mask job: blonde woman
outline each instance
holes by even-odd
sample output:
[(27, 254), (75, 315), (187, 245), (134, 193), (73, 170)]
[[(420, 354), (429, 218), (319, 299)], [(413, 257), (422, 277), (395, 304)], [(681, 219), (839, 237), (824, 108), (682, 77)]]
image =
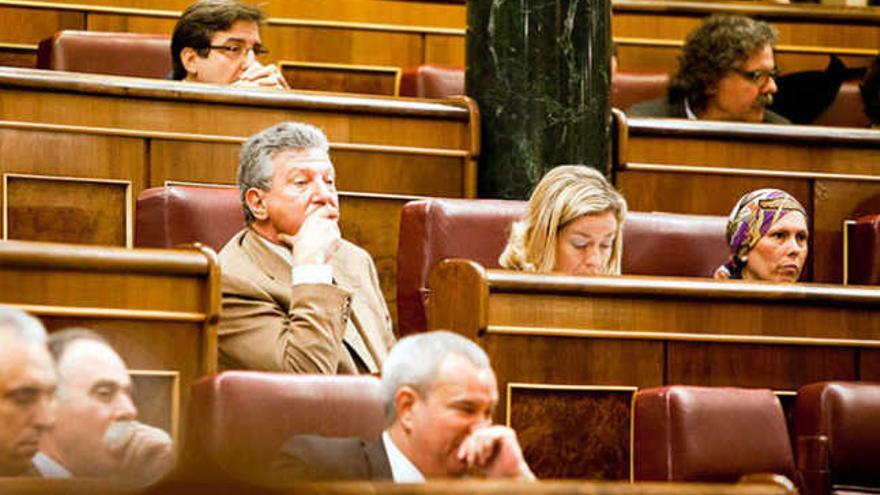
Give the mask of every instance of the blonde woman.
[(537, 272), (557, 272), (574, 275), (619, 275), (621, 270), (622, 242), (622, 229), (627, 210), (626, 201), (600, 173), (593, 169), (582, 165), (565, 165), (554, 168), (545, 175), (536, 187), (529, 201), (526, 216), (513, 224), (508, 243), (499, 259), (501, 266), (510, 269)]

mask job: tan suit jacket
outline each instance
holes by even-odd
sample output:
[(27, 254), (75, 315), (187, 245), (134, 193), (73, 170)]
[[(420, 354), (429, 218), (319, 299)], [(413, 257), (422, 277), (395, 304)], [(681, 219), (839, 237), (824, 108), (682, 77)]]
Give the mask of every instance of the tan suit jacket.
[(222, 308), (219, 329), (219, 363), (221, 369), (246, 369), (324, 374), (369, 372), (377, 373), (395, 340), (388, 310), (382, 295), (375, 266), (369, 253), (345, 240), (330, 260), (335, 284), (291, 284), (291, 267), (289, 262), (270, 249), (254, 230), (246, 228), (235, 235), (220, 252), (222, 275)]

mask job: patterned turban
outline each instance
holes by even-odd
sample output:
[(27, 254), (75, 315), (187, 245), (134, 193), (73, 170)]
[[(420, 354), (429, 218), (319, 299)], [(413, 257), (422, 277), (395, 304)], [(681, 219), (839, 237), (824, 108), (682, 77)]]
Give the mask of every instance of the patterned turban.
[(731, 212), (728, 220), (726, 235), (731, 254), (728, 259), (716, 272), (726, 273), (727, 278), (741, 278), (741, 272), (745, 264), (745, 257), (758, 242), (780, 218), (791, 212), (795, 211), (807, 216), (805, 209), (795, 198), (786, 192), (778, 189), (761, 189), (745, 194), (737, 203)]

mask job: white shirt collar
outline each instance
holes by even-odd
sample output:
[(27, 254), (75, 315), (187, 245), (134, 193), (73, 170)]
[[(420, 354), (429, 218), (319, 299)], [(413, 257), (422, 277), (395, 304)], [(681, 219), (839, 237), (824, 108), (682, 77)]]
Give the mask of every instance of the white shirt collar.
[(698, 120), (698, 119), (697, 115), (693, 112), (690, 106), (687, 98), (685, 98), (684, 101), (684, 107), (686, 115), (689, 120)]
[(71, 478), (73, 477), (71, 473), (61, 465), (41, 452), (37, 452), (32, 459), (32, 463), (43, 478), (52, 479), (52, 478), (63, 479)]
[(261, 241), (274, 252), (291, 265), (293, 264), (293, 258), (290, 249), (285, 246), (280, 245), (273, 242), (269, 240), (258, 234), (256, 234), (257, 238)]
[(382, 440), (391, 469), (394, 483), (422, 483), (426, 481), (425, 478), (415, 465), (397, 448), (390, 436), (387, 430), (382, 433)]

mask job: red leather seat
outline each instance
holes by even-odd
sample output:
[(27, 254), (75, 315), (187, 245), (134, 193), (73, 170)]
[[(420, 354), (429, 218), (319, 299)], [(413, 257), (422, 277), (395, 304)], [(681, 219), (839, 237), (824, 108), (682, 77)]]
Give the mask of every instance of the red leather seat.
[(880, 493), (880, 413), (880, 383), (856, 382), (821, 382), (804, 386), (798, 390), (794, 413), (794, 425), (799, 468), (805, 480), (809, 495)]
[(170, 35), (65, 30), (41, 41), (38, 48), (37, 68), (54, 70), (150, 78), (165, 78), (171, 71)]
[(798, 479), (783, 410), (777, 398), (770, 390), (714, 387), (668, 386), (638, 391), (636, 395), (634, 409), (634, 478), (638, 481), (678, 481), (735, 482), (744, 474), (771, 473), (783, 475), (794, 481)]
[(144, 190), (139, 194), (136, 204), (135, 245), (141, 247), (153, 247), (168, 248), (182, 244), (199, 242), (219, 251), (234, 234), (245, 226), (239, 191), (237, 188), (226, 188), (195, 186), (167, 186)]
[(857, 219), (854, 225), (847, 227), (849, 232), (848, 251), (848, 283), (866, 285), (880, 285), (880, 214), (863, 216)]
[(399, 91), (400, 96), (404, 96), (424, 98), (445, 98), (445, 97), (465, 94), (465, 72), (463, 68), (432, 64), (425, 64), (413, 68), (405, 69), (401, 76)]
[(624, 110), (637, 103), (644, 101), (660, 98), (666, 95), (669, 82), (669, 74), (660, 72), (640, 72), (618, 71), (614, 78), (612, 85), (612, 106)]
[(367, 439), (378, 438), (385, 425), (380, 379), (369, 375), (353, 376), (296, 375), (291, 374), (233, 371), (202, 379), (193, 384), (189, 417), (187, 441), (184, 449), (183, 470), (191, 476), (201, 479), (216, 479), (226, 477), (246, 481), (269, 480), (272, 462), (287, 439), (298, 434), (312, 434), (343, 437), (355, 436)]
[[(526, 201), (454, 199), (428, 199), (407, 203), (401, 213), (397, 285), (398, 329), (401, 336), (426, 329), (425, 302), (429, 292), (427, 285), (429, 273), (436, 263), (447, 258), (464, 258), (474, 260), (489, 268), (499, 268), (498, 259), (507, 241), (511, 223), (525, 213)], [(622, 269), (624, 274), (709, 277), (724, 260), (728, 250), (725, 238), (726, 217), (715, 216), (630, 212), (625, 224)]]

